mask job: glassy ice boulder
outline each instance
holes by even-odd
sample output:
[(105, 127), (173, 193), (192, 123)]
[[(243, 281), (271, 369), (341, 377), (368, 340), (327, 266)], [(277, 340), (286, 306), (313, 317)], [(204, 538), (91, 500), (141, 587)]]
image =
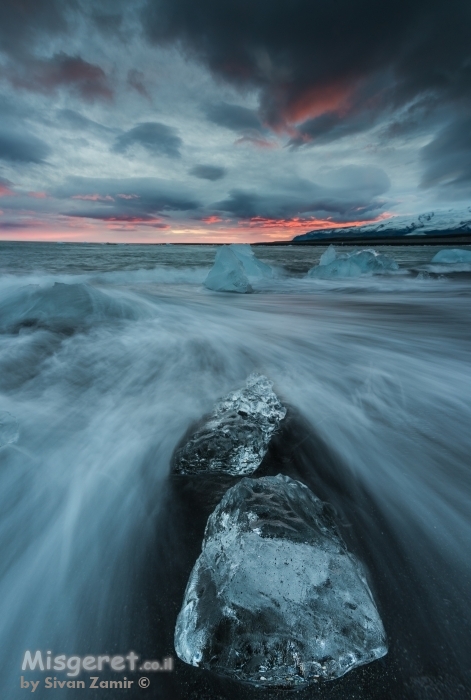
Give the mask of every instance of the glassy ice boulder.
[(175, 454), (173, 466), (175, 472), (182, 474), (202, 474), (215, 473), (233, 475), (251, 475), (258, 467), (266, 454), (271, 437), (286, 414), (286, 410), (272, 389), (273, 385), (265, 376), (253, 374), (248, 379), (244, 387), (229, 394), (218, 402), (208, 419)]
[(399, 270), (398, 266), (395, 260), (374, 250), (364, 250), (348, 254), (342, 254), (338, 255), (332, 245), (321, 257), (319, 265), (309, 270), (308, 276), (314, 278), (321, 279), (344, 278), (352, 278), (370, 274), (378, 274)]
[(241, 263), (244, 269), (245, 274), (250, 278), (271, 278), (273, 275), (273, 271), (271, 267), (258, 259), (249, 244), (231, 244), (229, 247)]
[(216, 254), (215, 261), (205, 280), (204, 285), (210, 290), (223, 292), (248, 293), (253, 291), (246, 274), (243, 265), (233, 251), (230, 246), (221, 246)]
[(330, 263), (312, 268), (308, 273), (309, 277), (320, 279), (343, 278), (349, 278), (360, 277), (363, 273), (361, 266), (347, 256), (338, 256), (335, 260)]
[(363, 273), (377, 273), (395, 271), (399, 269), (397, 262), (392, 258), (386, 255), (371, 249), (355, 252), (350, 255), (350, 259), (361, 267)]
[(471, 250), (457, 249), (445, 249), (440, 251), (432, 258), (432, 263), (444, 263), (448, 264), (471, 263)]
[(191, 573), (175, 628), (175, 650), (182, 661), (255, 685), (290, 688), (302, 687), (319, 679), (331, 680), (340, 677), (354, 668), (384, 656), (387, 652), (385, 631), (360, 563), (347, 549), (333, 522), (330, 507), (322, 502), (303, 484), (286, 476), (245, 478), (227, 492), (208, 520), (201, 553)]
[(67, 284), (56, 282), (51, 286), (28, 285), (15, 290), (7, 296), (3, 295), (0, 301), (0, 329), (9, 332), (17, 332), (22, 328), (45, 328), (54, 332), (70, 332), (82, 326), (117, 319), (136, 319), (140, 313), (137, 306), (112, 296), (88, 284), (80, 283)]
[(337, 255), (335, 247), (331, 244), (327, 249), (321, 256), (319, 263), (320, 266), (324, 265), (328, 265), (336, 259)]

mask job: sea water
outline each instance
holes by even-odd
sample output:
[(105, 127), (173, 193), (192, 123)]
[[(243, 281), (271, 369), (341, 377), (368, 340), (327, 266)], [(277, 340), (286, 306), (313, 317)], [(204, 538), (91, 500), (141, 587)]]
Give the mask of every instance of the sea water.
[[(305, 278), (325, 247), (255, 247), (255, 254), (275, 269), (275, 277), (262, 281), (250, 296), (215, 293), (202, 286), (217, 251), (215, 246), (155, 246), (1, 243), (0, 252), (0, 424), (6, 425), (0, 450), (0, 615), (4, 694), (10, 698), (24, 697), (19, 676), (42, 680), (33, 697), (50, 697), (44, 685), (45, 672), (21, 672), (25, 650), (77, 655), (137, 652), (142, 660), (172, 656), (173, 627), (183, 595), (166, 610), (161, 586), (171, 562), (178, 561), (184, 537), (183, 522), (163, 503), (172, 454), (190, 425), (211, 411), (220, 397), (242, 386), (253, 371), (269, 377), (283, 403), (295, 409), (329, 455), (329, 468), (318, 466), (316, 453), (305, 469), (315, 494), (334, 504), (365, 566), (387, 633), (390, 653), (382, 660), (349, 674), (348, 694), (334, 681), (318, 697), (407, 698), (465, 698), (470, 691), (471, 544), (471, 274), (430, 264), (437, 249), (430, 246), (376, 247), (399, 262), (398, 273), (345, 280), (318, 280)], [(179, 665), (171, 673), (151, 676), (153, 698), (258, 698), (257, 691), (231, 686), (215, 691), (206, 676), (186, 677), (185, 686), (178, 686)], [(95, 697), (92, 691), (80, 691), (80, 697)], [(195, 558), (182, 577), (183, 587)]]

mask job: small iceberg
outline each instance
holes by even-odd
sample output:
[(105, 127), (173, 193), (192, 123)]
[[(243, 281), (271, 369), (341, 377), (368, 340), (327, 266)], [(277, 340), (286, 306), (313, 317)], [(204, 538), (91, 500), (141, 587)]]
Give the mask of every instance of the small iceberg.
[(239, 260), (243, 267), (245, 273), (249, 279), (269, 278), (273, 277), (273, 272), (272, 268), (255, 257), (253, 250), (249, 244), (231, 244), (229, 247)]
[(0, 301), (0, 329), (9, 332), (17, 332), (22, 328), (39, 328), (69, 333), (80, 327), (117, 319), (135, 319), (138, 313), (134, 305), (97, 289), (89, 284), (56, 282), (51, 286), (28, 285), (15, 290), (8, 296), (4, 296)]
[(305, 485), (286, 476), (245, 478), (228, 490), (208, 520), (201, 553), (191, 573), (175, 628), (175, 650), (180, 659), (189, 664), (210, 670), (260, 687), (299, 688), (321, 679), (330, 680), (338, 678), (354, 668), (378, 659), (387, 653), (385, 631), (361, 564), (347, 549), (333, 522), (330, 507), (319, 500)]
[(332, 244), (322, 255), (318, 266), (312, 268), (307, 274), (308, 277), (319, 279), (346, 278), (353, 278), (365, 275), (379, 274), (387, 272), (397, 271), (399, 268), (395, 260), (374, 250), (364, 250), (348, 254), (338, 254)]
[(245, 293), (253, 292), (250, 282), (263, 278), (269, 278), (273, 276), (272, 268), (256, 258), (249, 244), (232, 244), (222, 246), (217, 252), (214, 263), (204, 283), (206, 287), (214, 291)]
[(450, 264), (455, 264), (466, 263), (471, 264), (471, 251), (462, 249), (443, 249), (438, 252), (433, 258), (431, 262), (441, 264), (441, 263)]
[(335, 248), (331, 243), (327, 249), (321, 256), (319, 263), (320, 266), (324, 265), (328, 265), (334, 261), (336, 259), (337, 255)]
[(224, 245), (217, 251), (214, 264), (207, 276), (204, 284), (209, 290), (224, 292), (249, 293), (253, 291), (241, 262), (229, 246)]
[(176, 451), (173, 466), (174, 472), (181, 474), (223, 474), (237, 476), (252, 474), (260, 465), (267, 451), (270, 440), (286, 413), (286, 409), (280, 402), (272, 388), (273, 384), (265, 376), (254, 374), (248, 378), (245, 387), (229, 394), (218, 402), (209, 418), (189, 439), (184, 445)]

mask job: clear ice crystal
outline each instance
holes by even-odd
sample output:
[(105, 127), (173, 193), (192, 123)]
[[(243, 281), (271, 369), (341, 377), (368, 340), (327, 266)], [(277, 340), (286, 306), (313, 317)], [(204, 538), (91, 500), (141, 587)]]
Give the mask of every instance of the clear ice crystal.
[(271, 267), (257, 258), (249, 244), (232, 244), (228, 247), (236, 256), (243, 266), (245, 274), (250, 278), (271, 278), (273, 275), (273, 271)]
[(246, 274), (243, 265), (230, 246), (223, 245), (216, 254), (215, 261), (204, 282), (205, 286), (213, 291), (243, 293), (249, 293), (253, 291)]
[(175, 648), (179, 658), (188, 663), (259, 686), (294, 688), (302, 687), (319, 679), (332, 680), (359, 666), (384, 656), (387, 652), (385, 631), (360, 563), (347, 549), (333, 522), (330, 506), (320, 501), (305, 485), (286, 476), (245, 478), (227, 492), (208, 520), (201, 553), (191, 573), (175, 628)]
[(232, 475), (251, 475), (258, 467), (266, 454), (271, 437), (286, 414), (286, 409), (282, 405), (272, 388), (273, 384), (265, 376), (253, 374), (248, 379), (244, 387), (231, 393), (218, 402), (209, 418), (200, 429), (195, 432), (184, 446), (177, 450), (174, 462), (174, 471), (183, 474), (221, 473)]
[(319, 262), (319, 266), (328, 265), (336, 259), (337, 255), (335, 247), (331, 243), (321, 256)]

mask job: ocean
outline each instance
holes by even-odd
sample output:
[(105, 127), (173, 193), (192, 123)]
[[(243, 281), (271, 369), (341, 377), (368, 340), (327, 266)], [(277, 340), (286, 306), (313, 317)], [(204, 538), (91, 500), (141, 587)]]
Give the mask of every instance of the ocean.
[[(282, 690), (257, 690), (182, 664), (173, 650), (173, 630), (189, 573), (198, 553), (211, 497), (199, 510), (177, 493), (169, 475), (172, 454), (184, 435), (226, 393), (241, 386), (253, 371), (267, 375), (292, 416), (278, 439), (280, 461), (332, 507), (348, 547), (363, 561), (388, 636), (389, 654), (336, 680), (296, 693), (297, 698), (360, 698), (366, 700), (459, 700), (471, 697), (471, 555), (471, 267), (431, 264), (434, 246), (376, 247), (399, 262), (399, 272), (354, 279), (315, 280), (304, 277), (325, 248), (256, 246), (255, 255), (275, 268), (275, 278), (260, 282), (250, 296), (211, 292), (202, 285), (215, 257), (215, 246), (0, 243), (0, 605), (3, 697), (14, 700), (31, 692), (20, 687), (20, 677), (42, 680), (33, 697), (97, 697), (93, 690), (45, 689), (46, 672), (20, 670), (26, 650), (72, 655), (129, 653), (132, 649), (142, 660), (174, 657), (173, 671), (150, 674), (150, 688), (130, 688), (126, 696), (182, 700), (265, 699), (288, 697)], [(114, 699), (123, 693), (104, 689), (97, 695)]]

